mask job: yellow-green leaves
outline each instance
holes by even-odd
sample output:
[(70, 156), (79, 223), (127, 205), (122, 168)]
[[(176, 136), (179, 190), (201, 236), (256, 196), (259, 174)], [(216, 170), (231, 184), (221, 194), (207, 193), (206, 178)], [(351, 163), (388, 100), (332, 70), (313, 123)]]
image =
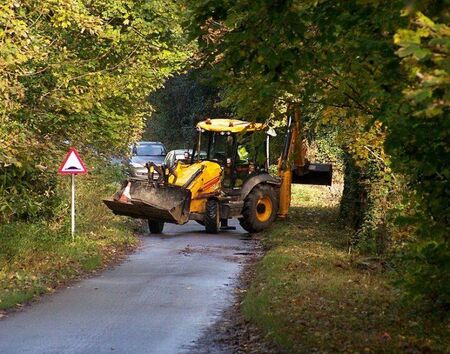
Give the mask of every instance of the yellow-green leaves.
[[(400, 48), (397, 52), (398, 56), (402, 58), (402, 64), (406, 71), (410, 73), (411, 83), (404, 91), (405, 96), (411, 105), (415, 106), (424, 104), (425, 106), (417, 110), (414, 114), (429, 117), (437, 116), (443, 113), (450, 105), (450, 101), (448, 95), (448, 91), (450, 86), (450, 61), (449, 57), (450, 41), (450, 26), (443, 24), (437, 24), (423, 14), (419, 12), (414, 15), (412, 28), (407, 30), (399, 30), (394, 37), (394, 41)], [(446, 91), (447, 94), (441, 94)]]
[[(0, 137), (9, 143), (0, 147), (0, 170), (6, 175), (0, 193), (8, 194), (15, 184), (23, 183), (8, 177), (26, 170), (23, 180), (24, 191), (29, 187), (30, 181), (44, 175), (42, 171), (33, 167), (45, 160), (51, 161), (60, 149), (66, 149), (68, 141), (80, 148), (88, 147), (100, 152), (125, 149), (131, 140), (138, 139), (142, 131), (144, 116), (151, 113), (146, 98), (170, 76), (183, 68), (190, 54), (191, 48), (181, 29), (181, 4), (177, 1), (155, 0), (142, 2), (113, 0), (32, 0), (28, 1), (6, 0), (0, 4)], [(14, 141), (17, 131), (26, 138)], [(25, 156), (33, 162), (26, 163)], [(55, 145), (49, 147), (48, 141)], [(6, 161), (9, 168), (4, 169)]]

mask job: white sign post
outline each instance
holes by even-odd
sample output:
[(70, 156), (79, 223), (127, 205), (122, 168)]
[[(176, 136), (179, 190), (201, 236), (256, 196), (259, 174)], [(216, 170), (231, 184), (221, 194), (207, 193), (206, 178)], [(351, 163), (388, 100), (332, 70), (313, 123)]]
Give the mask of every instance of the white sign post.
[(72, 240), (74, 240), (75, 228), (75, 174), (71, 174), (71, 193), (72, 191), (71, 200), (71, 232)]
[(71, 174), (71, 193), (72, 191), (71, 200), (71, 232), (72, 240), (74, 240), (75, 230), (75, 174), (86, 174), (87, 170), (85, 165), (81, 159), (76, 149), (72, 147), (69, 150), (63, 162), (58, 170), (58, 174), (63, 175)]

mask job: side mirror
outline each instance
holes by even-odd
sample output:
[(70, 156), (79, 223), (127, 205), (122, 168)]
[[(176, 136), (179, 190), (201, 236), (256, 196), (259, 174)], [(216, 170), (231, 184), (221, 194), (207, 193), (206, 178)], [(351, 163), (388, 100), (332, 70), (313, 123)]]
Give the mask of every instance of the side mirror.
[(277, 136), (275, 129), (271, 127), (270, 126), (266, 133), (268, 136), (275, 137)]

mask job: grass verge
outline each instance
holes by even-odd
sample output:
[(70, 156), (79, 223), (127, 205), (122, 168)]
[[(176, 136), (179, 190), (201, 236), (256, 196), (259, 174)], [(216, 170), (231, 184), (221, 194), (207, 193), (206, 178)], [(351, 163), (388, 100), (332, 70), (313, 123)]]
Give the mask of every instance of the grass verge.
[(51, 292), (59, 286), (112, 263), (137, 245), (138, 240), (133, 231), (133, 225), (126, 219), (114, 216), (102, 203), (102, 198), (111, 195), (117, 188), (116, 182), (121, 175), (111, 166), (94, 175), (80, 176), (76, 178), (77, 188), (77, 233), (73, 242), (70, 235), (70, 206), (69, 201), (70, 177), (61, 177), (61, 189), (67, 193), (67, 202), (62, 204), (58, 215), (62, 216), (51, 221), (40, 221), (31, 223), (21, 222), (0, 225), (0, 311), (26, 302), (43, 293)]
[(411, 353), (434, 352), (448, 352), (450, 345), (450, 325), (422, 314), (408, 312), (400, 303), (400, 294), (391, 284), (392, 275), (380, 263), (366, 264), (347, 253), (348, 233), (338, 220), (338, 197), (326, 187), (293, 186), (293, 201), (288, 220), (277, 223), (262, 236), (267, 253), (256, 268), (256, 275), (242, 304), (242, 311), (245, 317), (258, 326), (282, 351), (287, 353), (336, 352), (407, 352)]

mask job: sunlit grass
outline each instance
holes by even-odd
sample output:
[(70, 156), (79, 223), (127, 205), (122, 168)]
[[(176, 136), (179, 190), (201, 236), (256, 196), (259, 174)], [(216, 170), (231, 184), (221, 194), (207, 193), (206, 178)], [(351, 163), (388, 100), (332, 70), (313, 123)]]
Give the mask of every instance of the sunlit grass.
[(338, 219), (339, 193), (326, 187), (316, 187), (294, 186), (292, 206), (288, 220), (277, 222), (275, 226), (264, 234), (264, 244), (269, 249), (257, 268), (256, 277), (243, 303), (243, 311), (245, 316), (260, 326), (274, 342), (278, 344), (283, 352), (296, 353), (325, 352), (397, 352), (402, 351), (421, 352), (429, 349), (444, 353), (450, 342), (448, 334), (450, 327), (435, 320), (424, 318), (420, 315), (409, 314), (399, 303), (400, 296), (390, 282), (390, 274), (382, 269), (369, 270), (359, 268), (357, 256), (347, 253), (349, 233)]

